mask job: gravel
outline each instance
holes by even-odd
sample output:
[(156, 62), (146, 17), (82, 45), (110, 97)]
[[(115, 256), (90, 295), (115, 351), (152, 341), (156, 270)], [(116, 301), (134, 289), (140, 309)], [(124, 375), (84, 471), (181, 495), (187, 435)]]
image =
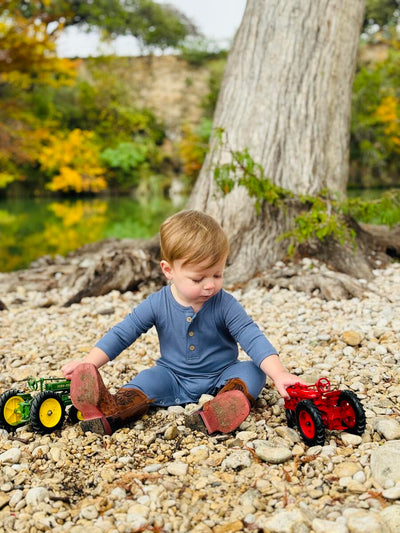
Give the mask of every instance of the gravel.
[[(293, 290), (259, 288), (253, 282), (244, 288), (232, 291), (278, 349), (285, 366), (311, 383), (326, 375), (334, 387), (353, 390), (364, 404), (367, 420), (366, 432), (361, 437), (343, 432), (327, 431), (325, 445), (307, 448), (296, 429), (287, 428), (283, 402), (269, 381), (247, 420), (231, 435), (206, 436), (184, 427), (184, 415), (197, 407), (192, 405), (150, 410), (147, 416), (107, 437), (83, 432), (79, 426), (65, 422), (63, 428), (49, 435), (36, 434), (28, 424), (11, 433), (0, 429), (0, 530), (32, 533), (43, 531), (83, 533), (112, 532), (128, 533), (137, 531), (215, 533), (237, 532), (396, 533), (400, 530), (400, 386), (398, 366), (400, 359), (400, 264), (375, 271), (372, 281), (364, 281), (365, 297), (338, 301), (328, 301)], [(88, 298), (68, 308), (45, 303), (57, 301), (57, 296), (26, 291), (22, 286), (16, 292), (0, 296), (8, 308), (0, 312), (0, 386), (2, 391), (22, 387), (28, 377), (59, 377), (61, 366), (70, 359), (83, 357), (98, 338), (155, 288), (147, 287), (136, 293), (113, 292), (102, 297)], [(154, 364), (158, 356), (156, 331), (152, 330), (101, 371), (105, 382), (114, 391), (135, 373)], [(300, 268), (324, 270), (318, 263), (304, 260)]]

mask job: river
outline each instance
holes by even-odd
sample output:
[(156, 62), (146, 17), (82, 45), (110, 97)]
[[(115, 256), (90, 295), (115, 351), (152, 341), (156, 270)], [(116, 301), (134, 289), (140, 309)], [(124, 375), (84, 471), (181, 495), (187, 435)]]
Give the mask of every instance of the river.
[[(123, 197), (65, 200), (52, 200), (40, 198), (32, 199), (11, 199), (0, 201), (0, 273), (24, 268), (40, 256), (49, 255), (64, 255), (85, 244), (112, 237), (119, 238), (150, 238), (158, 232), (160, 224), (166, 217), (184, 207), (185, 198), (174, 202), (158, 194), (151, 197), (143, 197), (137, 198)], [(347, 193), (351, 197), (361, 197), (365, 199), (375, 199), (383, 192), (374, 188), (373, 190), (352, 190)], [(396, 206), (393, 219), (395, 223), (400, 221), (400, 208)], [(382, 223), (382, 220), (376, 219), (372, 223)]]
[(67, 200), (31, 199), (11, 199), (0, 202), (0, 271), (5, 272), (24, 268), (37, 258), (44, 255), (64, 255), (85, 244), (112, 237), (121, 238), (150, 238), (156, 234), (162, 221), (168, 216), (184, 207), (184, 199), (177, 203), (160, 196), (148, 198), (135, 199), (128, 197), (121, 197)]

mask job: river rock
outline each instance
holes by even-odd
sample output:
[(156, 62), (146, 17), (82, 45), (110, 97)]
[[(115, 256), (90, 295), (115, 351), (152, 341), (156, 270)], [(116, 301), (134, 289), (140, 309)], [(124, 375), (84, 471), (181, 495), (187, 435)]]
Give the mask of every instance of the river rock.
[(238, 450), (240, 451), (235, 451), (231, 453), (224, 459), (222, 463), (222, 467), (226, 469), (237, 469), (245, 467), (249, 467), (251, 464), (251, 459), (250, 452), (246, 450)]
[(384, 437), (387, 441), (400, 439), (400, 424), (397, 420), (390, 418), (377, 418), (371, 421), (373, 428)]
[(10, 449), (0, 454), (0, 464), (16, 464), (20, 462), (22, 454), (21, 450), (18, 448), (10, 448)]
[(396, 440), (394, 441), (389, 441), (378, 448), (372, 451), (371, 458), (371, 474), (383, 487), (388, 480), (390, 480), (396, 483), (400, 481), (400, 440)]
[(379, 513), (360, 509), (349, 508), (344, 511), (343, 515), (346, 519), (346, 524), (350, 533), (391, 533), (389, 529), (382, 518)]
[(390, 505), (382, 510), (380, 513), (381, 517), (386, 525), (387, 525), (391, 533), (396, 533), (400, 531), (400, 505)]
[(343, 332), (342, 337), (343, 342), (347, 344), (349, 346), (357, 346), (361, 344), (363, 338), (361, 334), (358, 332), (352, 330), (348, 330)]
[(26, 503), (35, 507), (41, 504), (45, 501), (48, 500), (50, 495), (48, 489), (45, 487), (35, 487), (30, 489), (29, 489), (25, 497)]
[(265, 445), (259, 443), (255, 448), (255, 451), (258, 457), (260, 457), (263, 461), (274, 464), (279, 464), (284, 462), (292, 458), (292, 454), (291, 450), (285, 447), (281, 446), (274, 447)]
[(312, 527), (315, 533), (348, 533), (349, 531), (346, 525), (342, 523), (334, 522), (317, 518), (312, 521)]

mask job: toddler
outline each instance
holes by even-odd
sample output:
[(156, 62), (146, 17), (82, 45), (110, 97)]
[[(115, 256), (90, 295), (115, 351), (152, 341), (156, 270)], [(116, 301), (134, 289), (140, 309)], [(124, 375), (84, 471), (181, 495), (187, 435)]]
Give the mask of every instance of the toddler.
[[(281, 363), (276, 350), (234, 297), (223, 290), (223, 276), (229, 250), (227, 238), (220, 225), (210, 216), (198, 211), (186, 210), (169, 217), (160, 228), (161, 252), (160, 267), (169, 284), (143, 301), (121, 322), (106, 333), (82, 361), (72, 360), (62, 368), (64, 376), (71, 380), (71, 398), (74, 405), (83, 414), (82, 429), (102, 434), (110, 434), (120, 427), (146, 413), (150, 405), (163, 406), (197, 403), (202, 394), (214, 395), (213, 399), (205, 403), (202, 408), (186, 418), (187, 426), (210, 433), (217, 431), (227, 433), (237, 428), (248, 415), (268, 376), (273, 380), (278, 391), (283, 397), (287, 396), (286, 387), (300, 381), (298, 377), (287, 372)], [(155, 365), (138, 373), (132, 380), (112, 395), (106, 388), (97, 369), (113, 359), (153, 326), (157, 329), (161, 354)], [(238, 343), (250, 357), (250, 361), (238, 361)]]

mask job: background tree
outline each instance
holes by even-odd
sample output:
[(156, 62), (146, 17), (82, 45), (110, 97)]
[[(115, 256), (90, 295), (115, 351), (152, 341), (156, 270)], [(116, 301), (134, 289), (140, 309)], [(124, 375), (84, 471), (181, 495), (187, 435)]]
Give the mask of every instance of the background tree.
[[(78, 77), (78, 62), (56, 56), (56, 42), (59, 35), (68, 26), (77, 25), (86, 29), (96, 28), (109, 38), (119, 35), (132, 35), (137, 38), (142, 48), (164, 48), (178, 45), (186, 35), (195, 33), (195, 28), (186, 17), (170, 6), (162, 6), (150, 0), (103, 0), (96, 2), (58, 0), (46, 1), (4, 0), (0, 5), (0, 192), (19, 189), (40, 195), (47, 190), (78, 193), (86, 192), (95, 193), (109, 186), (129, 190), (161, 164), (163, 156), (156, 148), (163, 140), (162, 128), (148, 110), (138, 110), (120, 80), (110, 79), (102, 73), (103, 79), (99, 80), (92, 68), (90, 84)], [(67, 143), (71, 139), (84, 139), (86, 158), (82, 154), (78, 157), (67, 150), (63, 157), (53, 158), (51, 164), (47, 159), (48, 155)]]
[(385, 34), (390, 33), (395, 28), (398, 23), (400, 15), (400, 4), (399, 0), (366, 0), (366, 6), (365, 15), (363, 23), (363, 31), (370, 33), (375, 33), (380, 32)]
[(54, 0), (50, 1), (34, 0), (4, 0), (2, 9), (11, 13), (17, 11), (28, 20), (36, 20), (46, 25), (48, 33), (54, 34), (70, 26), (78, 26), (86, 30), (99, 29), (105, 38), (111, 38), (121, 35), (130, 35), (137, 38), (142, 48), (159, 48), (176, 47), (186, 36), (196, 34), (197, 30), (193, 24), (183, 13), (169, 5), (161, 5), (151, 0), (96, 0), (96, 2), (89, 2), (85, 0)]
[[(255, 208), (255, 201), (241, 186), (237, 186), (224, 197), (214, 179), (214, 169), (232, 161), (232, 154), (246, 149), (252, 160), (262, 167), (264, 176), (281, 189), (297, 195), (316, 195), (327, 189), (344, 198), (349, 170), (349, 131), (352, 85), (361, 26), (363, 21), (365, 4), (364, 0), (344, 1), (289, 0), (283, 3), (278, 0), (248, 0), (242, 22), (230, 52), (214, 118), (214, 126), (223, 130), (223, 136), (213, 134), (209, 152), (188, 205), (209, 212), (219, 220), (227, 232), (231, 243), (231, 264), (227, 272), (228, 281), (243, 281), (285, 256), (287, 252), (287, 244), (277, 241), (277, 237), (293, 227), (294, 218), (300, 211), (294, 201), (281, 208), (277, 201), (260, 203), (258, 213)], [(367, 275), (368, 268), (365, 263), (347, 259), (342, 255), (339, 267), (343, 270)], [(243, 174), (243, 159), (236, 162), (236, 178)]]

